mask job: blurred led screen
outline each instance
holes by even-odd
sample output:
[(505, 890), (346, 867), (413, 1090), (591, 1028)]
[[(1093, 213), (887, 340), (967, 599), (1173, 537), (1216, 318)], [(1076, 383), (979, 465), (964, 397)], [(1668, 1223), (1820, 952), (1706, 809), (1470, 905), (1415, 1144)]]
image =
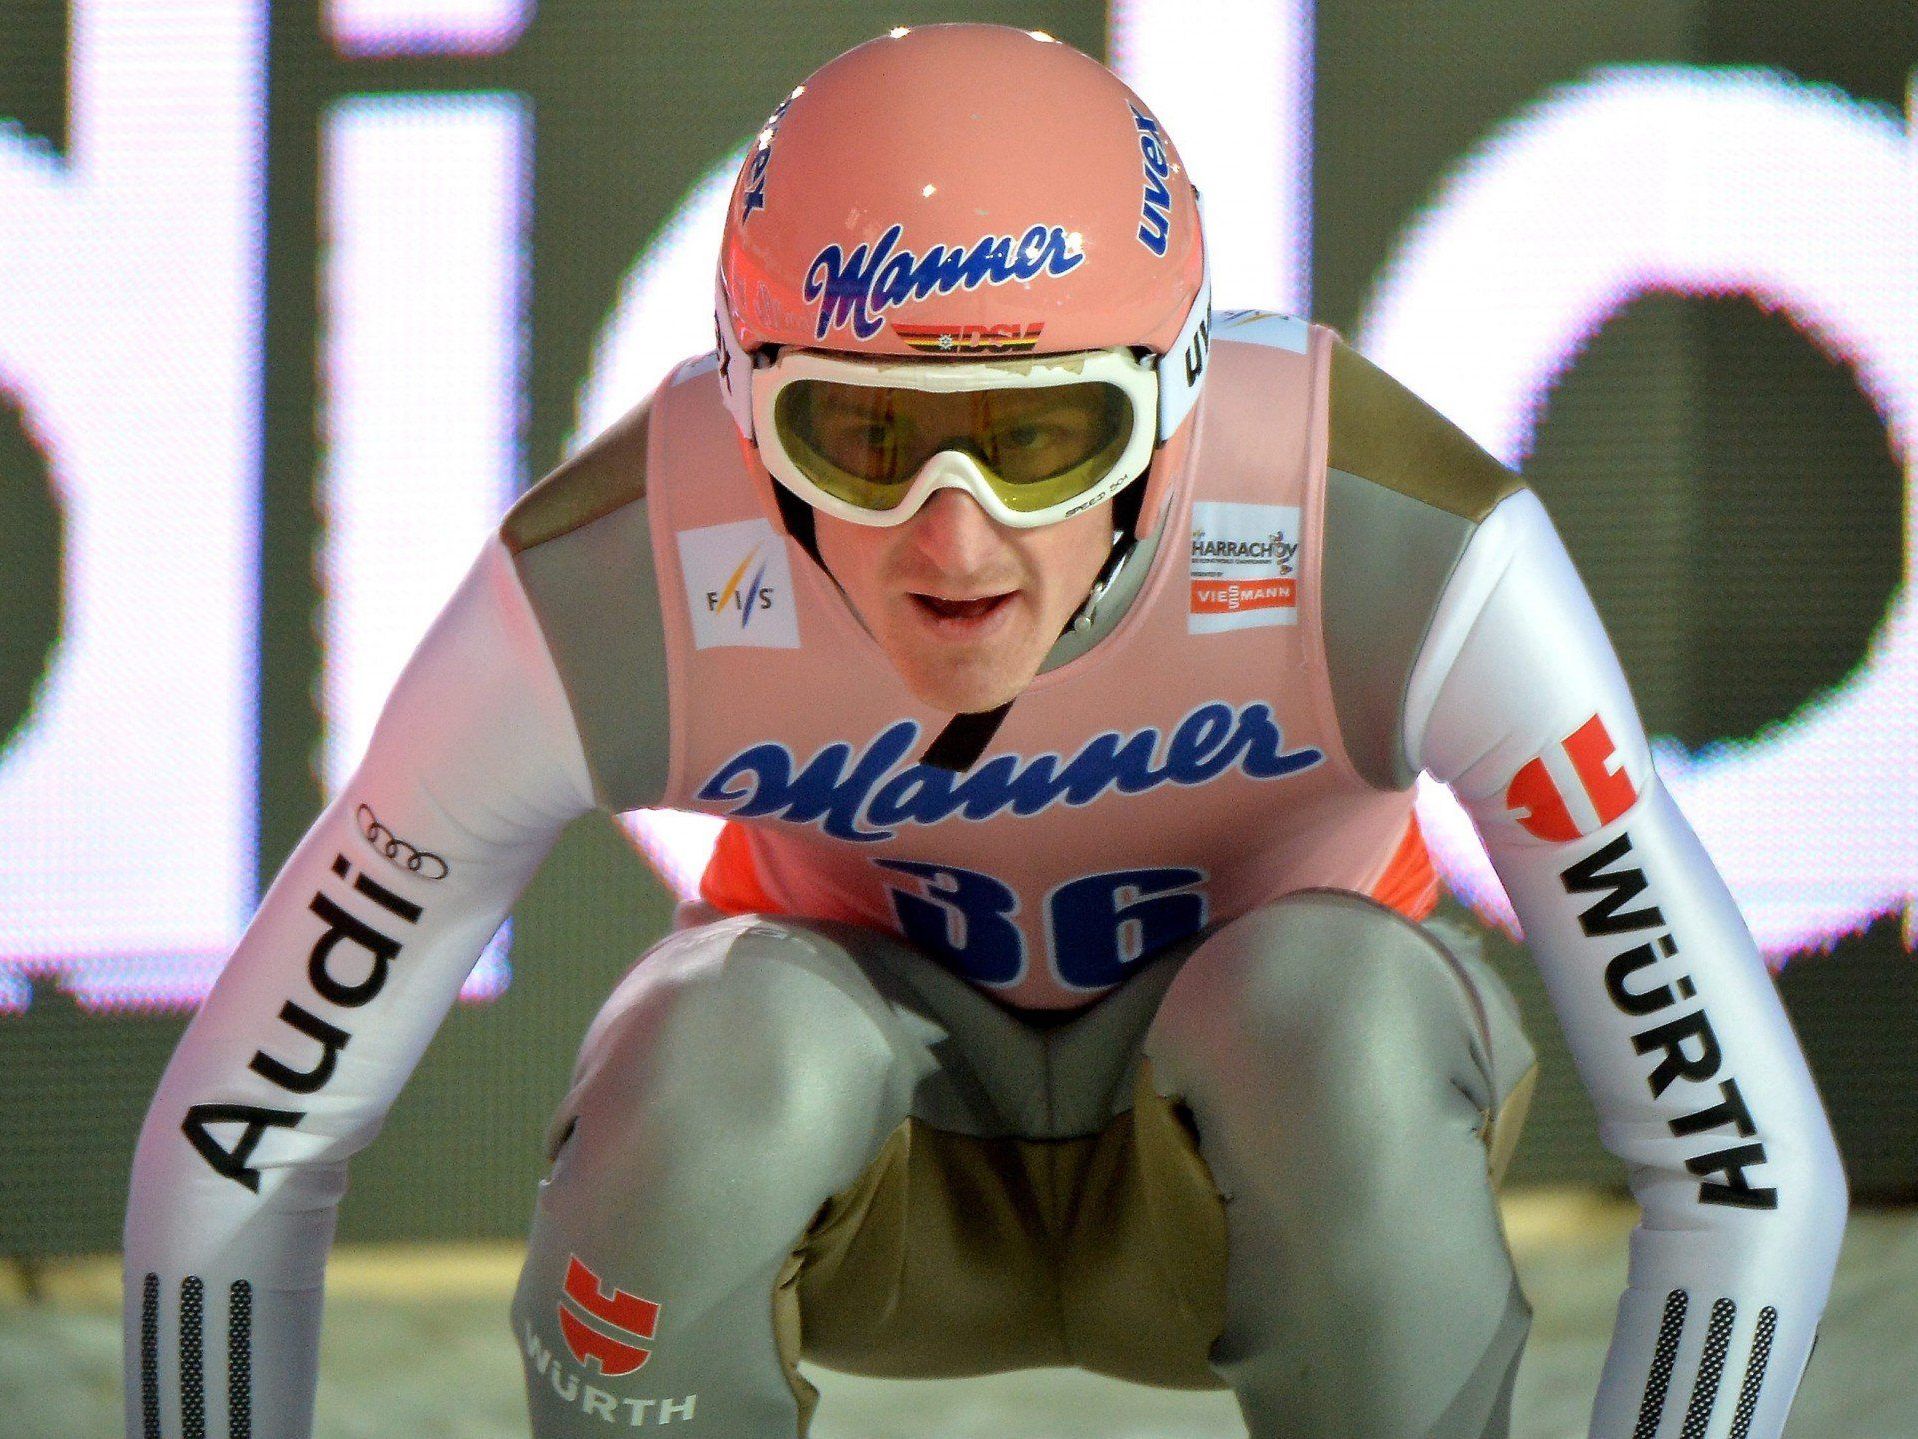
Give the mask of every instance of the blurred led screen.
[[(89, 1007), (188, 1006), (202, 995), (257, 899), (263, 239), (267, 222), (267, 8), (244, 0), (86, 0), (68, 5), (68, 130), (61, 145), (0, 123), (0, 390), (42, 466), (59, 518), (57, 629), (15, 710), (0, 714), (0, 1007), (22, 1008), (34, 977), (50, 977)], [(1918, 189), (1904, 116), (1778, 72), (1665, 64), (1601, 67), (1524, 103), (1474, 142), (1397, 238), (1353, 335), (1360, 345), (1510, 463), (1525, 462), (1544, 393), (1606, 319), (1643, 292), (1751, 296), (1851, 368), (1893, 436), (1918, 425)], [(401, 662), (505, 505), (531, 478), (523, 428), (539, 120), (528, 97), (476, 70), (474, 88), (340, 95), (318, 112), (317, 541), (312, 558), (320, 787), (348, 776)], [(1905, 911), (1918, 845), (1910, 717), (1918, 636), (1902, 589), (1848, 678), (1772, 728), (1691, 754), (1665, 741), (1660, 764), (1776, 963)], [(1133, 2), (1110, 8), (1108, 56), (1161, 113), (1204, 191), (1220, 305), (1310, 309), (1313, 16), (1306, 4)], [(722, 148), (636, 255), (597, 322), (571, 431), (576, 445), (635, 402), (673, 362), (709, 343), (710, 268), (736, 151)], [(511, 51), (537, 17), (531, 0), (332, 0), (319, 27), (337, 57), (485, 57)], [(1510, 915), (1455, 805), (1431, 791), (1420, 809), (1452, 887), (1492, 918)], [(712, 837), (709, 823), (639, 814), (629, 828), (677, 890), (690, 889)], [(467, 988), (469, 999), (499, 993), (509, 972), (497, 942)]]

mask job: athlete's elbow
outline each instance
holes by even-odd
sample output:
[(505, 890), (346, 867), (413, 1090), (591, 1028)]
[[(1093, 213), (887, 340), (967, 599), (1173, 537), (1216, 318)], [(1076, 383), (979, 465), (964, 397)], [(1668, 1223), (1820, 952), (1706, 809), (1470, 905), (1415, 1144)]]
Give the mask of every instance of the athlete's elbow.
[(1850, 1208), (1849, 1184), (1837, 1144), (1821, 1114), (1806, 1153), (1799, 1162), (1806, 1199), (1802, 1209), (1801, 1223), (1806, 1241), (1825, 1261), (1828, 1268), (1835, 1268)]
[(150, 1106), (136, 1142), (129, 1181), (123, 1236), (124, 1249), (130, 1257), (175, 1249), (182, 1225), (191, 1226), (185, 1217), (191, 1206), (184, 1201), (188, 1177), (174, 1148), (180, 1138), (177, 1120), (167, 1122), (174, 1109), (163, 1086)]
[(1790, 1140), (1775, 1142), (1765, 1181), (1769, 1195), (1769, 1247), (1791, 1254), (1793, 1267), (1808, 1278), (1816, 1276), (1827, 1285), (1836, 1267), (1849, 1211), (1849, 1188), (1840, 1155), (1822, 1113), (1795, 1131)]

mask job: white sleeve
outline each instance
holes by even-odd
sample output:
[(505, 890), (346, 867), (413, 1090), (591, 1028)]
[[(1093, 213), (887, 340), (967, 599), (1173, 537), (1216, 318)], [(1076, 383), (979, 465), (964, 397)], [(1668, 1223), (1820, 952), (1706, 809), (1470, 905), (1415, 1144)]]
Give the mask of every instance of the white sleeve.
[(590, 780), (567, 700), (504, 545), (494, 537), (415, 653), (387, 704), (360, 769), (290, 856), (166, 1069), (136, 1150), (125, 1235), (126, 1434), (132, 1439), (193, 1435), (301, 1439), (310, 1432), (325, 1262), (350, 1156), (371, 1140), (479, 954), (563, 827), (592, 804)]
[(1624, 1163), (1643, 1216), (1631, 1239), (1630, 1274), (1592, 1417), (1592, 1439), (1778, 1439), (1810, 1350), (1835, 1268), (1847, 1202), (1838, 1152), (1787, 1016), (1730, 894), (1652, 767), (1648, 745), (1619, 665), (1584, 588), (1535, 496), (1522, 491), (1501, 502), (1470, 541), (1440, 605), (1409, 683), (1403, 743), (1412, 762), (1452, 786), (1473, 820), (1514, 907), (1600, 1121), (1601, 1141)]

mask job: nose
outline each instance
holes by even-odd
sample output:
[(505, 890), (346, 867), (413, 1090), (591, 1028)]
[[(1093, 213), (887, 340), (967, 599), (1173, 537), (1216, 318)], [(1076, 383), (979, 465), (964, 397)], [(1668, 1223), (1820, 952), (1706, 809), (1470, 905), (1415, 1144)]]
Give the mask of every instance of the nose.
[(911, 545), (942, 574), (953, 576), (977, 576), (989, 570), (1005, 544), (994, 521), (971, 495), (956, 486), (937, 489), (907, 523)]

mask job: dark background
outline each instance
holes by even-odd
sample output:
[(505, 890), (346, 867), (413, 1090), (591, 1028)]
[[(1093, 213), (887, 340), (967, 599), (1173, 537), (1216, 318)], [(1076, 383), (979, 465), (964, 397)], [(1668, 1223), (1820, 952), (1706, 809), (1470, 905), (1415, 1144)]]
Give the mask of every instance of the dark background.
[[(534, 476), (561, 456), (595, 337), (635, 256), (709, 166), (743, 141), (798, 78), (831, 55), (892, 25), (969, 18), (1018, 22), (1103, 56), (1107, 15), (1097, 3), (638, 3), (634, 0), (546, 0), (512, 52), (487, 59), (342, 60), (323, 36), (317, 3), (276, 4), (270, 40), (260, 799), (262, 886), (317, 811), (314, 606), (319, 123), (326, 105), (347, 94), (507, 88), (531, 98), (536, 130), (527, 448)], [(1757, 732), (1855, 668), (1902, 577), (1904, 483), (1881, 421), (1843, 369), (1783, 320), (1740, 300), (1652, 294), (1631, 303), (1594, 338), (1552, 393), (1526, 473), (1554, 513), (1612, 631), (1651, 729), (1691, 745)], [(1314, 316), (1351, 331), (1399, 234), (1462, 154), (1523, 105), (1602, 64), (1649, 61), (1770, 66), (1900, 111), (1918, 48), (1918, 0), (1721, 3), (1322, 0), (1317, 13)], [(559, 1098), (575, 1044), (609, 985), (665, 924), (666, 896), (608, 819), (594, 816), (568, 832), (516, 912), (512, 987), (493, 1005), (457, 1008), (354, 1176), (341, 1233), (348, 1238), (516, 1233), (526, 1221), (547, 1108)], [(116, 1248), (133, 1136), (183, 1017), (85, 1014), (49, 982), (22, 1016), (0, 1017), (0, 1253), (32, 1255)], [(1780, 982), (1833, 1114), (1859, 1197), (1918, 1198), (1918, 971), (1891, 921), (1789, 969)], [(58, 627), (59, 520), (39, 453), (0, 391), (0, 742), (21, 717)], [(1547, 1070), (1514, 1181), (1621, 1184), (1524, 956), (1496, 941), (1495, 957), (1526, 1003)], [(57, 0), (0, 0), (0, 123), (65, 144), (67, 7)], [(1784, 593), (1777, 575), (1817, 575)]]

